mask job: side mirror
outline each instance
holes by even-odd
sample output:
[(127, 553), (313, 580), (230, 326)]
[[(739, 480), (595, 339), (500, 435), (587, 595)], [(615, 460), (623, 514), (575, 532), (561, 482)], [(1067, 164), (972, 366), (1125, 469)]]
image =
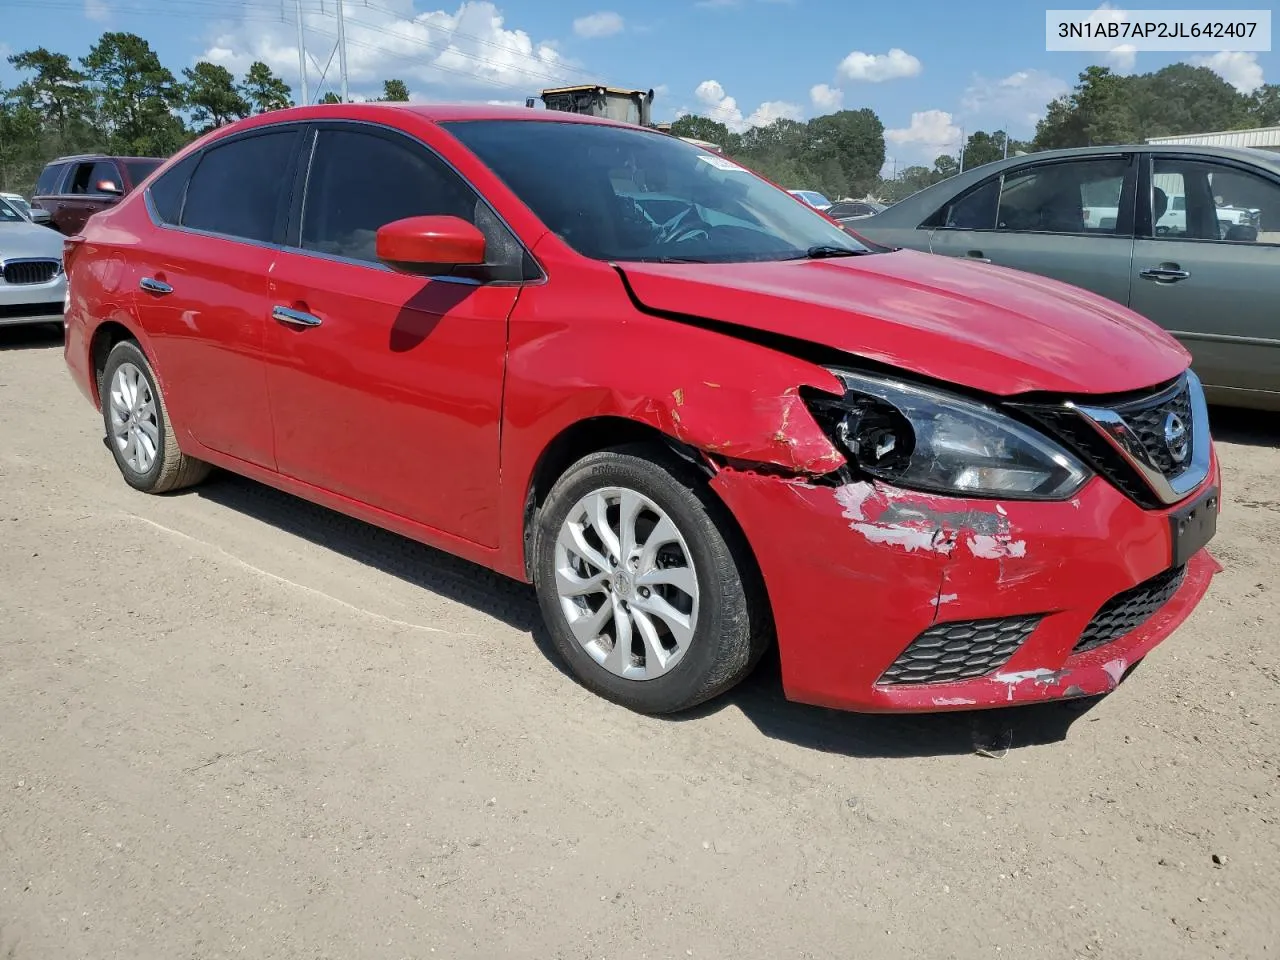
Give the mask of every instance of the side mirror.
[(396, 268), (407, 272), (425, 275), (447, 273), (449, 268), (466, 265), (481, 265), (485, 263), (486, 247), (484, 235), (472, 224), (460, 218), (451, 216), (418, 216), (394, 221), (379, 228), (376, 235), (376, 252), (379, 259)]
[(119, 185), (114, 180), (105, 179), (97, 182), (96, 185), (97, 192), (104, 194), (120, 195), (123, 191)]
[(38, 224), (48, 224), (51, 220), (51, 215), (49, 211), (36, 207), (32, 207), (30, 213), (32, 222)]

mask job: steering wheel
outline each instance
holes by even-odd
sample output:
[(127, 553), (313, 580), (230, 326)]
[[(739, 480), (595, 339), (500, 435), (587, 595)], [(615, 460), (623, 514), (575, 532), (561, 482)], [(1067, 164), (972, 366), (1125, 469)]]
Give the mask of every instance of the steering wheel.
[(678, 243), (694, 239), (710, 239), (709, 226), (697, 213), (694, 206), (690, 206), (663, 225), (663, 229), (658, 241), (663, 244)]

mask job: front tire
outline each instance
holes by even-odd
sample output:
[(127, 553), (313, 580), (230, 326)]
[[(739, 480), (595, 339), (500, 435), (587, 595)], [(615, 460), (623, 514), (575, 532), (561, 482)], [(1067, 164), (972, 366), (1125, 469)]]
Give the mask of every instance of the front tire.
[(555, 646), (586, 688), (609, 700), (642, 713), (665, 714), (685, 710), (730, 689), (751, 671), (768, 645), (770, 626), (763, 586), (746, 543), (722, 504), (710, 493), (701, 477), (660, 446), (633, 445), (591, 454), (572, 466), (556, 483), (536, 518), (534, 578), (540, 605)]
[(148, 360), (136, 343), (126, 340), (116, 344), (108, 355), (101, 383), (101, 405), (109, 448), (124, 479), (134, 488), (148, 493), (161, 494), (193, 485), (205, 479), (211, 468), (209, 464), (184, 455), (178, 447), (161, 390)]

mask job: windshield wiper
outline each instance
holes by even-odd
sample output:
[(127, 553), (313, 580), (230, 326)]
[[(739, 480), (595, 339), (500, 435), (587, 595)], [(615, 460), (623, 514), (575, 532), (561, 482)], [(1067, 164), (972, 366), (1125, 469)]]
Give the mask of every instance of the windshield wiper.
[(806, 257), (810, 259), (819, 259), (860, 255), (868, 251), (832, 245), (820, 244), (809, 247), (806, 252)]
[(688, 257), (678, 257), (664, 256), (650, 259), (646, 262), (653, 262), (665, 264), (700, 263), (707, 263), (707, 260), (703, 259)]

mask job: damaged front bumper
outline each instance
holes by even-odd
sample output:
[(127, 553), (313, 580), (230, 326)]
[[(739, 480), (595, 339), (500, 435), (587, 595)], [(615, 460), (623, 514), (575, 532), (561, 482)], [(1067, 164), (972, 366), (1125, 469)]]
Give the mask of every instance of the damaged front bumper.
[(924, 712), (971, 709), (1102, 694), (1115, 688), (1128, 669), (1177, 628), (1203, 597), (1220, 566), (1204, 548), (1174, 569), (1170, 515), (1219, 489), (1220, 473), (1216, 456), (1208, 478), (1184, 503), (1168, 510), (1143, 510), (1102, 478), (1094, 478), (1073, 500), (1062, 502), (991, 501), (924, 495), (866, 481), (836, 486), (725, 468), (712, 484), (744, 529), (763, 573), (776, 623), (785, 692), (791, 700), (863, 712)]

